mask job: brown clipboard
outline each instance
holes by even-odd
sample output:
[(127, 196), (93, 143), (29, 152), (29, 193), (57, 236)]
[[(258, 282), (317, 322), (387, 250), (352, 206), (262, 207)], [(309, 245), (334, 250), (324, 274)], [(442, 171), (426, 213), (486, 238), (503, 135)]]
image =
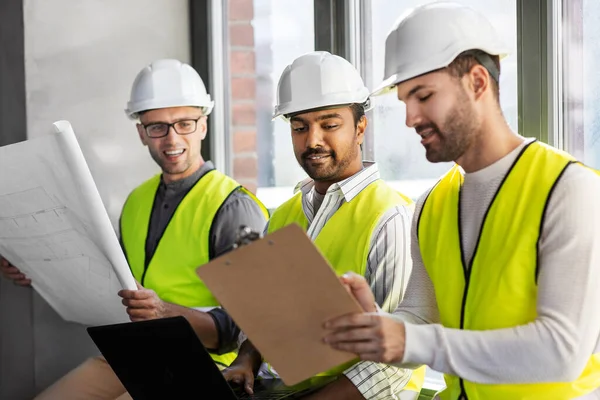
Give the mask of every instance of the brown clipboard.
[(297, 224), (292, 224), (247, 245), (232, 251), (198, 268), (197, 273), (217, 299), (262, 354), (265, 360), (272, 364), (286, 385), (293, 385), (356, 358), (354, 354), (338, 351), (323, 343), (322, 339), (326, 332), (322, 326), (325, 320), (349, 313), (362, 312), (361, 308), (354, 298), (347, 292), (326, 260), (301, 228)]

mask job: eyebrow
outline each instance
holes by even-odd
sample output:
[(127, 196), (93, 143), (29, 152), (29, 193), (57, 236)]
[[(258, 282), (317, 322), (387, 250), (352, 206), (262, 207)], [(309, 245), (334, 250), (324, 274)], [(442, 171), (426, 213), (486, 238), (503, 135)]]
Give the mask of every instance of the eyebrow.
[[(330, 119), (333, 118), (340, 118), (341, 120), (342, 116), (340, 114), (336, 113), (329, 113), (331, 114), (326, 114), (319, 116), (314, 120), (319, 121)], [(291, 122), (295, 121), (304, 123), (308, 122), (306, 120), (300, 117), (296, 116), (295, 116), (290, 119)]]

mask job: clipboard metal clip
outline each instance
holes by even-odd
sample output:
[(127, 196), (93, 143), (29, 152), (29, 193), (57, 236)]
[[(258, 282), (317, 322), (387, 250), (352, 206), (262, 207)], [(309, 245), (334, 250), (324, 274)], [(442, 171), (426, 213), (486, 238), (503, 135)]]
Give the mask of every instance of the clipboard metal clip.
[(233, 246), (234, 249), (241, 247), (262, 238), (262, 233), (252, 230), (249, 226), (242, 225), (238, 230), (236, 240)]

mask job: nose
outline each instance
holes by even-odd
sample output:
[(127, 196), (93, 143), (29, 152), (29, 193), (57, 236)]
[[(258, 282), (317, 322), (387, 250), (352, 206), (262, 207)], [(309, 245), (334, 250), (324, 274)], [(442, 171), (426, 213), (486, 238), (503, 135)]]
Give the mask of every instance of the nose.
[(323, 147), (323, 132), (321, 128), (319, 127), (309, 127), (306, 137), (306, 148), (310, 148)]
[(176, 142), (176, 139), (178, 135), (173, 126), (169, 126), (168, 129), (167, 134), (163, 139), (167, 142), (171, 143)]
[(419, 108), (415, 105), (411, 104), (407, 104), (406, 107), (406, 117), (405, 122), (406, 126), (410, 128), (414, 128), (422, 123), (423, 119), (420, 112)]

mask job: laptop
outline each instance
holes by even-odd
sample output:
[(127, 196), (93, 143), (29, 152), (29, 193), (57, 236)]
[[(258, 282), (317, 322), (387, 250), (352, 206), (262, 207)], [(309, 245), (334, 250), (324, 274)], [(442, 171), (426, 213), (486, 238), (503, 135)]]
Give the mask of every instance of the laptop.
[(153, 320), (92, 327), (87, 328), (88, 333), (117, 376), (134, 400), (195, 399), (220, 399), (227, 400), (250, 399), (274, 400), (298, 398), (308, 394), (333, 381), (336, 377), (316, 377), (294, 386), (285, 386), (280, 379), (265, 379), (255, 380), (254, 395), (249, 395), (238, 385), (228, 383), (195, 333), (188, 321), (183, 316)]

